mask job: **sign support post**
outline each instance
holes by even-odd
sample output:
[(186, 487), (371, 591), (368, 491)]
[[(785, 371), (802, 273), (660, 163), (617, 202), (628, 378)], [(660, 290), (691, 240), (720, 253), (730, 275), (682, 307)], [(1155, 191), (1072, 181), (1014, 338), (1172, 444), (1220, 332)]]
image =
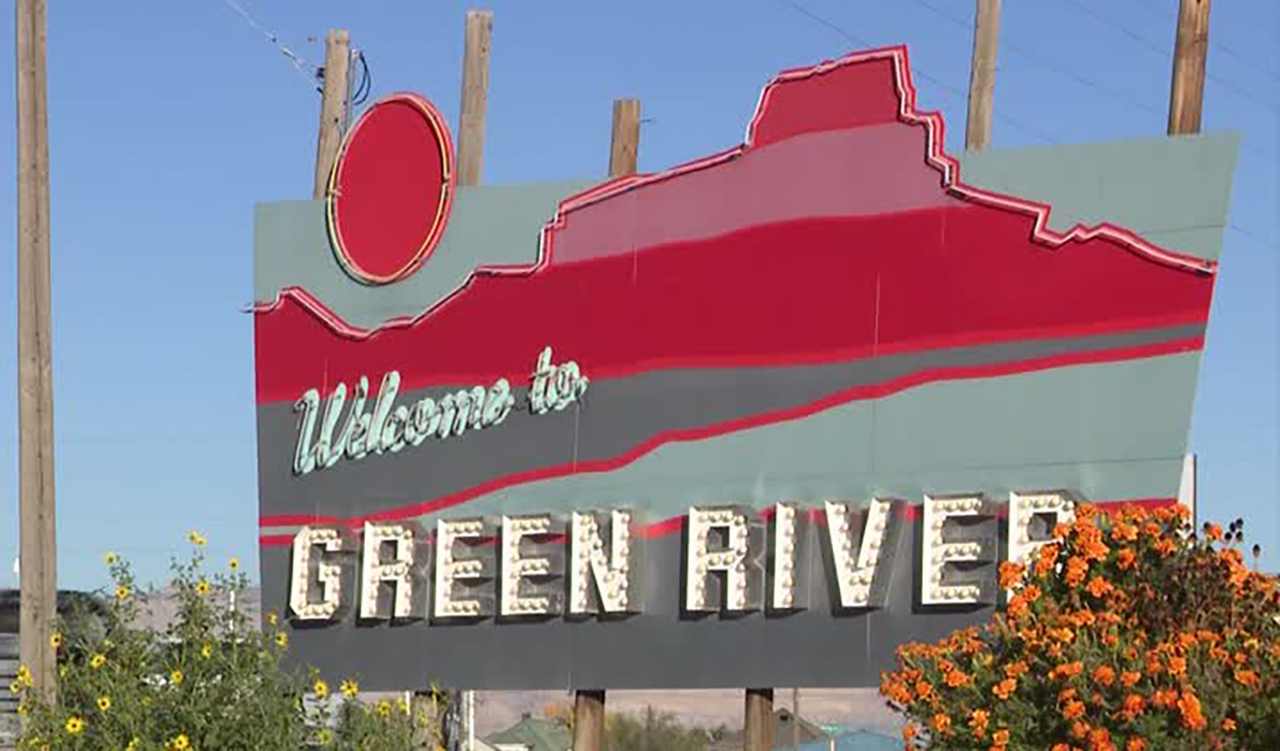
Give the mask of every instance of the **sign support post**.
[(18, 175), (18, 344), (20, 492), (20, 660), (31, 672), (35, 689), (52, 702), (56, 688), (56, 652), (50, 642), (57, 613), (56, 548), (51, 337), (48, 120), (47, 103), (47, 25), (45, 0), (19, 0), (16, 7), (16, 32)]
[(1181, 0), (1176, 37), (1172, 74), (1168, 126), (1167, 135), (1193, 134), (1200, 132), (1207, 57), (1211, 0)]
[(488, 11), (470, 10), (466, 14), (462, 93), (459, 120), (457, 155), (457, 185), (462, 186), (479, 185), (482, 167), (489, 70), (489, 58), (491, 47), (492, 13)]
[(996, 70), (1000, 13), (1000, 0), (977, 0), (974, 27), (974, 37), (966, 130), (966, 151), (980, 151), (990, 146), (993, 115), (993, 100)]
[(321, 110), (317, 143), (316, 168), (313, 191), (313, 200), (321, 200), (325, 198), (332, 169), (343, 137), (349, 92), (348, 77), (350, 40), (348, 30), (328, 30), (326, 38), (326, 52)]
[(744, 751), (770, 751), (774, 748), (773, 697), (774, 691), (770, 688), (748, 688), (745, 695)]

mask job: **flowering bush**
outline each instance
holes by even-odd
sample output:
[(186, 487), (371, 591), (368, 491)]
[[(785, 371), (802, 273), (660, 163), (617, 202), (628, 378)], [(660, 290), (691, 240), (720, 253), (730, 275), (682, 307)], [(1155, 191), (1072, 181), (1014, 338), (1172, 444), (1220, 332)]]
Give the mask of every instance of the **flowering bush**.
[(46, 703), (31, 687), (31, 675), (24, 666), (10, 690), (21, 695), (19, 711), (25, 720), (19, 748), (48, 750), (77, 749), (136, 751), (290, 751), (318, 747), (342, 751), (422, 748), (428, 739), (438, 746), (437, 726), (426, 711), (411, 712), (405, 701), (364, 704), (357, 698), (358, 684), (349, 678), (332, 685), (314, 670), (289, 670), (280, 662), (288, 648), (288, 633), (278, 627), (278, 617), (269, 613), (265, 630), (255, 630), (244, 612), (230, 608), (233, 593), (242, 594), (248, 581), (233, 558), (226, 573), (209, 575), (204, 572), (203, 537), (193, 531), (190, 537), (194, 549), (189, 561), (173, 565), (177, 614), (163, 633), (138, 625), (142, 603), (130, 566), (113, 554), (106, 556), (114, 584), (106, 617), (94, 622), (95, 628), (55, 634), (51, 643), (58, 651), (59, 684), (55, 703)]
[(1130, 507), (1109, 516), (1082, 505), (1073, 523), (1057, 525), (1053, 543), (1040, 549), (1028, 568), (1006, 562), (1000, 569), (1000, 586), (1013, 589), (1006, 608), (988, 628), (959, 631), (934, 645), (907, 645), (898, 651), (898, 670), (882, 675), (881, 694), (910, 720), (904, 731), (907, 749), (1147, 751), (1226, 749), (1280, 749), (1280, 589), (1274, 579), (1248, 570), (1240, 550), (1243, 522), (1234, 523), (1224, 537), (1222, 528), (1207, 524), (1201, 537), (1191, 534), (1185, 508), (1146, 511)]

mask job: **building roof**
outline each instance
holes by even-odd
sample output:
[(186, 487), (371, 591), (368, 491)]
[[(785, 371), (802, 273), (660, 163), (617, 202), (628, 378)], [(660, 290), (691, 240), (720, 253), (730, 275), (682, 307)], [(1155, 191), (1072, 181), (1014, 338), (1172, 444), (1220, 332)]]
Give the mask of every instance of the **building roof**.
[(504, 730), (491, 734), (484, 739), (489, 745), (521, 745), (527, 747), (529, 751), (569, 751), (572, 744), (572, 739), (567, 729), (561, 724), (525, 715), (519, 722)]

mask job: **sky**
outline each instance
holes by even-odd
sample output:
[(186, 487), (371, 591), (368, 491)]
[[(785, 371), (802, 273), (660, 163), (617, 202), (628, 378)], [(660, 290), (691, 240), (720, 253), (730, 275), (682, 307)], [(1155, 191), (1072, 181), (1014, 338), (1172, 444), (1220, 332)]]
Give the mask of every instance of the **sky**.
[[(256, 460), (251, 316), (252, 213), (255, 202), (310, 197), (320, 96), (313, 85), (235, 6), (312, 65), (322, 61), (325, 29), (346, 27), (370, 63), (374, 97), (398, 90), (418, 90), (436, 103), (456, 131), (466, 2), (418, 1), (119, 0), (50, 3), (48, 32), (56, 467), (60, 588), (94, 589), (107, 583), (102, 554), (113, 549), (133, 561), (143, 581), (159, 581), (193, 528), (207, 536), (212, 560), (241, 556), (256, 577)], [(971, 0), (732, 0), (612, 2), (493, 1), (494, 24), (483, 182), (494, 184), (604, 176), (607, 164), (612, 99), (631, 96), (643, 100), (640, 170), (655, 171), (730, 147), (740, 140), (763, 85), (781, 69), (819, 62), (862, 47), (907, 43), (923, 109), (940, 109), (947, 119), (949, 151), (961, 150), (971, 41)], [(1199, 458), (1201, 515), (1226, 522), (1243, 516), (1249, 538), (1265, 546), (1264, 568), (1280, 570), (1280, 504), (1277, 493), (1277, 393), (1280, 130), (1280, 5), (1271, 0), (1232, 0), (1213, 7), (1204, 129), (1238, 131), (1243, 138), (1190, 439)], [(994, 148), (1159, 136), (1164, 133), (1177, 0), (1039, 0), (1004, 3), (995, 98)], [(10, 568), (18, 546), (16, 346), (0, 349), (0, 587), (16, 584)], [(0, 333), (16, 335), (16, 179), (0, 184)], [(0, 56), (0, 101), (14, 102), (12, 55)], [(0, 174), (16, 175), (14, 147), (0, 148)], [(14, 117), (0, 117), (0, 141), (15, 144)], [(13, 14), (0, 14), (0, 39), (13, 39)]]

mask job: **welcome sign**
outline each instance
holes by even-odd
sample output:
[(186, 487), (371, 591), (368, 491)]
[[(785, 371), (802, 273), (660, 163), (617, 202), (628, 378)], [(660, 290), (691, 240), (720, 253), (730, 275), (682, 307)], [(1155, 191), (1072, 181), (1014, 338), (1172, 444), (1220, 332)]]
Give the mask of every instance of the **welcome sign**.
[[(607, 181), (457, 188), (447, 127), (428, 101), (398, 94), (371, 106), (346, 138), (324, 200), (259, 205), (255, 231), (255, 319), (263, 600), (294, 630), (291, 653), (329, 673), (362, 676), (365, 687), (394, 689), (438, 683), (478, 688), (873, 686), (898, 644), (985, 620), (999, 603), (997, 562), (1027, 556), (1079, 502), (1171, 504), (1178, 491), (1234, 156), (1234, 141), (1211, 137), (1034, 151), (965, 162), (989, 187), (975, 188), (945, 151), (941, 116), (917, 111), (905, 49), (892, 47), (781, 74), (765, 88), (741, 146), (664, 172)], [(1138, 232), (1105, 220), (1108, 210), (1143, 220)], [(1015, 196), (1019, 184), (1038, 197), (1063, 196), (1068, 208)], [(1149, 175), (1125, 165), (1154, 162), (1161, 170)]]

